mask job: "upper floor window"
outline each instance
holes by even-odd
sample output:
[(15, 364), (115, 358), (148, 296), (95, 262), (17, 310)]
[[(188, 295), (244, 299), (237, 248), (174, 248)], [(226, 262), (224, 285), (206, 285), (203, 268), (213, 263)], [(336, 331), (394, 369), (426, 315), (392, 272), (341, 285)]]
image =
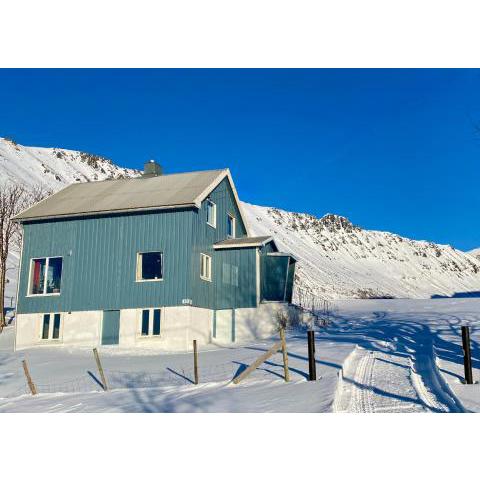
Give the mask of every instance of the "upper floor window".
[(205, 254), (201, 253), (200, 255), (201, 259), (201, 264), (200, 277), (204, 280), (211, 281), (211, 257)]
[(230, 238), (235, 238), (235, 230), (236, 226), (235, 223), (235, 218), (233, 215), (229, 214), (227, 216), (227, 237)]
[(137, 254), (137, 273), (136, 277), (137, 281), (148, 281), (163, 280), (163, 252), (141, 252)]
[(31, 264), (29, 290), (29, 295), (43, 295), (52, 294), (50, 295), (60, 294), (62, 270), (62, 257), (46, 257), (40, 258), (32, 259)]
[(212, 200), (207, 200), (206, 209), (207, 207), (207, 223), (211, 226), (215, 228), (216, 228), (216, 204), (211, 201)]

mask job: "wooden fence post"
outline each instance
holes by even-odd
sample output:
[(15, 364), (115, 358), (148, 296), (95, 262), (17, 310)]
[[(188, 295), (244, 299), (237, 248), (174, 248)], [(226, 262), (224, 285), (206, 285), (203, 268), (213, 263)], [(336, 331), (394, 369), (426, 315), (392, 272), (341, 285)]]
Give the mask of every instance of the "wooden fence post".
[(286, 343), (285, 333), (285, 329), (281, 327), (280, 331), (280, 335), (282, 347), (283, 360), (284, 370), (284, 377), (286, 382), (290, 382), (290, 378), (288, 366), (288, 357)]
[(37, 393), (36, 387), (32, 380), (31, 376), (30, 375), (26, 360), (23, 360), (22, 363), (25, 375), (26, 376), (28, 385), (32, 395), (36, 395)]
[(472, 364), (471, 357), (470, 337), (469, 326), (461, 326), (462, 336), (462, 343), (464, 355), (464, 360), (465, 384), (473, 384)]
[(93, 351), (98, 370), (101, 378), (102, 384), (104, 391), (108, 391), (108, 387), (104, 372), (99, 356), (97, 349), (98, 348), (93, 348)]
[(309, 373), (309, 381), (316, 381), (317, 377), (316, 376), (316, 372), (315, 349), (315, 339), (313, 330), (308, 330), (307, 334), (308, 340), (308, 351)]
[(194, 362), (194, 381), (195, 385), (198, 385), (199, 383), (198, 361), (198, 359), (197, 340), (193, 340), (193, 344)]

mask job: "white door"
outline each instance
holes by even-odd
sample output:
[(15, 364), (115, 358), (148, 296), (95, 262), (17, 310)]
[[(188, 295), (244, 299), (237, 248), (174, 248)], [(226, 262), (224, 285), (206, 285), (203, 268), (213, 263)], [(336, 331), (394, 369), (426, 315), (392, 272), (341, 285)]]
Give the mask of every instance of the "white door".
[(233, 341), (232, 331), (233, 325), (233, 310), (230, 309), (226, 310), (216, 310), (216, 333), (215, 340), (221, 343), (229, 343)]

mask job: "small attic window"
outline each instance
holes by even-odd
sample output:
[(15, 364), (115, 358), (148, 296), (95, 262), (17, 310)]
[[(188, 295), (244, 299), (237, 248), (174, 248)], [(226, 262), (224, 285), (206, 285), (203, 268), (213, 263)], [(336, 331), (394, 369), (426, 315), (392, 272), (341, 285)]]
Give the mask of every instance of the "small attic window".
[(207, 223), (214, 228), (216, 228), (216, 204), (211, 201), (212, 200), (207, 200), (207, 207), (206, 205), (207, 211)]
[(229, 214), (227, 214), (227, 238), (235, 238), (235, 218), (233, 215)]

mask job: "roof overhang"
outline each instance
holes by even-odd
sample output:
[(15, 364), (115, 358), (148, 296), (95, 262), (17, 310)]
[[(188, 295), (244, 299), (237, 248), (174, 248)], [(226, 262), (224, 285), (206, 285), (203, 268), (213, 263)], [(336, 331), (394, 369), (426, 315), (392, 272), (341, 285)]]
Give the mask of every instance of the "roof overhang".
[(214, 244), (213, 247), (216, 250), (224, 249), (241, 248), (248, 248), (259, 247), (263, 246), (272, 241), (274, 242), (273, 237), (251, 237), (250, 240), (252, 241), (246, 241), (249, 237), (244, 237), (237, 239), (227, 240)]
[(294, 255), (289, 253), (283, 252), (270, 252), (266, 254), (269, 256), (283, 256), (292, 258), (296, 263), (298, 260)]
[(84, 217), (92, 217), (116, 214), (149, 212), (161, 210), (173, 210), (185, 208), (197, 208), (196, 204), (192, 203), (187, 204), (171, 205), (146, 207), (126, 209), (117, 209), (97, 211), (90, 211), (44, 216), (27, 217), (17, 218), (19, 214), (11, 219), (12, 221), (22, 223), (32, 221), (38, 221), (73, 218)]

